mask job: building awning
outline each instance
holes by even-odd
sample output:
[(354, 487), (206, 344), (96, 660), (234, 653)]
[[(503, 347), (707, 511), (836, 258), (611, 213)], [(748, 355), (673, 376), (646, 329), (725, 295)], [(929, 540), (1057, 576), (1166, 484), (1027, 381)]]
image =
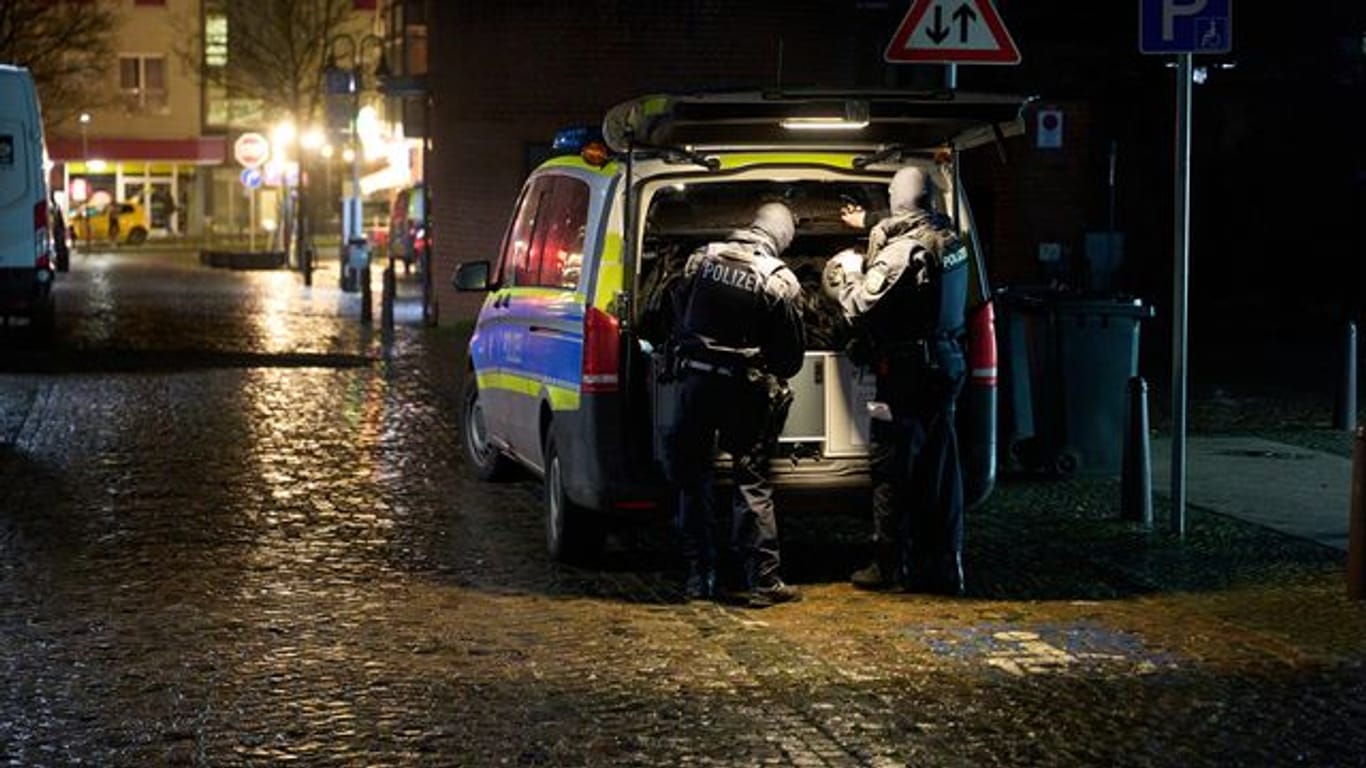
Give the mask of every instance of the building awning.
[(226, 138), (221, 136), (205, 136), (169, 139), (151, 139), (88, 137), (84, 142), (80, 136), (49, 136), (47, 143), (48, 152), (51, 159), (57, 162), (99, 158), (108, 161), (158, 161), (205, 165), (218, 165), (226, 160)]

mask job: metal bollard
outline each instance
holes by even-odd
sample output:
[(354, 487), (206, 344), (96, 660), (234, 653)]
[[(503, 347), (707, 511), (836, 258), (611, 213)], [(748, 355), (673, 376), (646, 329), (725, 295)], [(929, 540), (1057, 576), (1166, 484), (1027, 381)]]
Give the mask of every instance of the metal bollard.
[(1128, 415), (1123, 450), (1121, 488), (1121, 515), (1124, 520), (1142, 523), (1146, 527), (1151, 528), (1153, 523), (1151, 455), (1148, 405), (1147, 399), (1148, 389), (1145, 379), (1136, 375), (1128, 380)]
[(1350, 432), (1356, 423), (1357, 405), (1357, 329), (1354, 321), (1348, 321), (1345, 330), (1343, 368), (1335, 403), (1334, 420), (1334, 428)]
[(382, 274), (381, 319), (383, 332), (392, 332), (394, 327), (394, 306), (396, 295), (396, 275), (392, 262), (385, 269)]
[(1353, 454), (1347, 572), (1347, 589), (1349, 598), (1356, 600), (1366, 599), (1366, 426), (1356, 428)]
[(305, 287), (311, 287), (313, 283), (313, 265), (314, 255), (312, 247), (305, 249), (303, 253), (303, 277)]
[(361, 306), (360, 321), (362, 325), (371, 325), (373, 319), (371, 274), (367, 264), (359, 270), (357, 278), (360, 282)]

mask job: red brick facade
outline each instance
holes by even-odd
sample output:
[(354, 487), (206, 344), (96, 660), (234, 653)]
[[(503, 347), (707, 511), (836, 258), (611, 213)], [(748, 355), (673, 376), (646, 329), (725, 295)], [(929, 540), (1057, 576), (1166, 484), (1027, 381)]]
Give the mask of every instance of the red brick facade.
[[(448, 279), (459, 261), (494, 258), (516, 195), (528, 169), (529, 147), (548, 145), (556, 130), (567, 125), (597, 123), (610, 105), (649, 92), (738, 87), (771, 87), (781, 75), (783, 84), (830, 87), (908, 85), (923, 77), (939, 78), (940, 69), (889, 68), (881, 60), (882, 51), (904, 9), (903, 4), (840, 0), (751, 0), (664, 0), (648, 3), (625, 0), (584, 0), (580, 2), (448, 0), (433, 4), (432, 32), (433, 152), (430, 163), (435, 242), (435, 280), (441, 322), (472, 318), (483, 296), (453, 292)], [(1058, 240), (1081, 247), (1081, 225), (1075, 209), (1085, 121), (1069, 113), (1065, 149), (1042, 154), (1021, 138), (1011, 142), (1012, 165), (971, 178), (995, 187), (999, 219), (993, 251), (1032, 264), (1039, 240)]]

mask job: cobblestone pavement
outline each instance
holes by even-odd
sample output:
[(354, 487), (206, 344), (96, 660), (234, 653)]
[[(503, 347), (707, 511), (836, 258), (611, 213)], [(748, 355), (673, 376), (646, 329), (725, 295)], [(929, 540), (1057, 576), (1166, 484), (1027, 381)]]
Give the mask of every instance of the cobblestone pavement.
[(668, 535), (659, 520), (619, 533), (595, 568), (556, 567), (542, 555), (538, 487), (532, 480), (487, 486), (469, 479), (460, 462), (450, 379), (458, 334), (401, 327), (390, 344), (357, 327), (355, 298), (338, 294), (324, 274), (310, 294), (288, 273), (224, 273), (199, 268), (187, 254), (79, 255), (59, 286), (60, 334), (51, 346), (28, 338), (22, 327), (0, 337), (0, 765), (909, 765), (1366, 765), (1366, 612), (1343, 599), (1341, 556), (1212, 515), (1196, 516), (1188, 545), (1176, 545), (1113, 522), (1113, 485), (1022, 482), (1004, 488), (971, 522), (969, 600), (854, 593), (840, 579), (858, 561), (865, 524), (856, 499), (784, 517), (785, 558), (807, 601), (762, 612), (676, 602)]

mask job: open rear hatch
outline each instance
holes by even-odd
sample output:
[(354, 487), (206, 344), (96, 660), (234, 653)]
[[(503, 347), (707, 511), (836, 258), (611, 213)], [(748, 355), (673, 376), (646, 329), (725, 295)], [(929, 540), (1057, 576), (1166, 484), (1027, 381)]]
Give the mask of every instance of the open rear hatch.
[[(887, 173), (907, 161), (933, 164), (935, 155), (952, 170), (952, 153), (1024, 133), (1022, 114), (1032, 98), (988, 94), (880, 92), (750, 92), (647, 96), (610, 109), (603, 123), (604, 140), (617, 152), (678, 161), (681, 175), (669, 176), (677, 192), (655, 193), (648, 205), (697, 184), (757, 185), (751, 172), (729, 179), (713, 158), (724, 153), (825, 151), (854, 153), (853, 168), (814, 171), (810, 186), (850, 192), (838, 186), (859, 184), (882, 191)], [(840, 349), (809, 349), (805, 366), (791, 381), (796, 399), (782, 437), (781, 454), (794, 460), (775, 463), (775, 480), (800, 484), (842, 483), (865, 471), (869, 425), (866, 404), (872, 393), (872, 378), (849, 362)], [(688, 227), (657, 210), (628, 212), (627, 221), (641, 233), (628, 244), (645, 243), (641, 253), (627, 254), (636, 294), (643, 297), (641, 276), (648, 275), (655, 248), (649, 228), (664, 225), (676, 236)], [(631, 366), (631, 378), (646, 380), (629, 391), (647, 395), (643, 404), (651, 413), (655, 457), (660, 457), (659, 426), (672, 419), (672, 385), (661, 383), (649, 358)], [(788, 256), (802, 256), (804, 231), (811, 251), (839, 238), (838, 197), (829, 201), (834, 218), (822, 233), (802, 226)], [(693, 237), (723, 235), (726, 229), (701, 220)], [(786, 168), (781, 183), (798, 188), (803, 184)], [(686, 208), (700, 214), (710, 207), (692, 199)], [(640, 196), (629, 195), (630, 205), (640, 205)], [(800, 193), (790, 204), (811, 200)], [(994, 382), (991, 409), (994, 434)]]
[(603, 124), (604, 139), (617, 153), (645, 147), (731, 150), (749, 148), (797, 149), (814, 147), (851, 149), (896, 147), (925, 151), (946, 147), (962, 150), (1023, 132), (1022, 112), (1033, 98), (1011, 95), (947, 92), (874, 91), (841, 93), (825, 91), (737, 92), (646, 96), (619, 105), (608, 111)]

